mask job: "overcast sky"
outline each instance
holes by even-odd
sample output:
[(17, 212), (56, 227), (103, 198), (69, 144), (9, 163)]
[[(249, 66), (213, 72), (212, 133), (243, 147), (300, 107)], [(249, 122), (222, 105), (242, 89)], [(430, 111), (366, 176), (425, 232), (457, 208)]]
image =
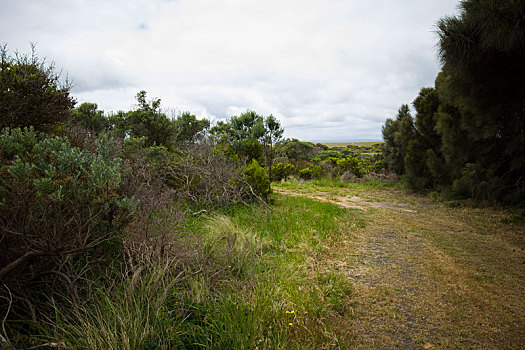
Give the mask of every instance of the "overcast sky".
[(54, 62), (75, 82), (72, 93), (78, 102), (95, 102), (105, 111), (129, 110), (134, 107), (136, 92), (146, 89), (149, 97), (161, 98), (163, 107), (178, 111), (190, 111), (198, 116), (217, 120), (239, 114), (248, 109), (264, 115), (274, 114), (285, 127), (285, 136), (317, 141), (380, 140), (382, 125), (387, 117), (394, 117), (400, 104), (412, 102), (422, 86), (432, 86), (439, 68), (437, 56), (435, 25), (440, 17), (457, 14), (457, 0), (111, 0), (0, 0), (0, 42), (7, 43), (10, 51), (29, 52), (31, 42), (36, 42), (38, 55)]

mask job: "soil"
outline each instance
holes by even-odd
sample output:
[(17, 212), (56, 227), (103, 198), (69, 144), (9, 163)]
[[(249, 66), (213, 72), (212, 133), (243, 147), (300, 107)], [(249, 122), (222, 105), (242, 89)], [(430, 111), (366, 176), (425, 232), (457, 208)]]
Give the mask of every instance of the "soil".
[(368, 225), (351, 233), (352, 239), (337, 243), (333, 248), (336, 252), (337, 265), (344, 267), (344, 272), (352, 282), (354, 290), (342, 325), (355, 349), (523, 349), (525, 342), (525, 224), (512, 222), (513, 214), (508, 211), (492, 209), (450, 208), (431, 201), (427, 198), (404, 193), (398, 190), (378, 190), (371, 194), (368, 190), (347, 192), (343, 189), (337, 193), (308, 190), (300, 191), (278, 188), (278, 192), (287, 195), (305, 196), (362, 212)]

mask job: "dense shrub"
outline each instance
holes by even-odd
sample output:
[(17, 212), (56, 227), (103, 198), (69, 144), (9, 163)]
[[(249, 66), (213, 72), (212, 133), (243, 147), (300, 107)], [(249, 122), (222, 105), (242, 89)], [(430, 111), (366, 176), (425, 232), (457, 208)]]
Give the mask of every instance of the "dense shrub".
[(277, 163), (272, 169), (272, 180), (279, 181), (283, 179), (286, 180), (291, 175), (295, 173), (295, 166), (289, 163)]
[(246, 181), (249, 186), (253, 191), (254, 194), (267, 202), (268, 198), (272, 191), (271, 192), (270, 182), (268, 174), (264, 168), (260, 166), (256, 160), (252, 160), (251, 164), (247, 165), (245, 172)]
[(370, 170), (373, 172), (379, 173), (380, 172), (384, 169), (384, 161), (380, 159), (381, 160), (377, 160), (371, 165)]
[(309, 160), (315, 153), (315, 149), (314, 145), (308, 142), (303, 142), (296, 139), (286, 139), (279, 142), (275, 145), (277, 153), (283, 155), (287, 160), (295, 162), (299, 160)]
[(310, 168), (299, 169), (298, 174), (299, 178), (304, 180), (308, 180), (312, 179), (312, 172)]
[(361, 177), (366, 174), (366, 164), (360, 159), (356, 157), (350, 157), (346, 158), (337, 160), (337, 165), (340, 174), (350, 171), (357, 177)]
[(38, 130), (54, 130), (58, 123), (66, 122), (70, 114), (70, 110), (76, 102), (70, 95), (70, 87), (67, 83), (61, 84), (60, 75), (56, 73), (53, 64), (49, 64), (38, 58), (33, 47), (31, 56), (21, 55), (9, 56), (6, 45), (0, 47), (0, 129), (6, 127), (27, 127), (32, 126)]
[(442, 68), (435, 81), (435, 87), (423, 88), (412, 103), (417, 113), (413, 119), (406, 104), (402, 106), (396, 119), (387, 119), (383, 129), (385, 160), (386, 167), (400, 175), (404, 174), (408, 185), (415, 190), (430, 188), (443, 191), (448, 196), (463, 197), (521, 205), (525, 199), (525, 110), (524, 106), (525, 80), (524, 50), (525, 22), (523, 1), (494, 1), (464, 0), (459, 3), (457, 16), (443, 18), (437, 23), (438, 45)]
[(102, 110), (98, 110), (98, 105), (95, 103), (84, 102), (79, 106), (71, 111), (71, 124), (75, 125), (80, 126), (86, 129), (90, 132), (97, 135), (102, 132), (110, 129), (109, 120), (104, 116), (104, 112)]
[(310, 164), (308, 168), (303, 169), (299, 170), (298, 174), (299, 178), (303, 179), (304, 180), (319, 179), (322, 177), (323, 173), (323, 168), (319, 165), (314, 164)]
[[(0, 220), (2, 251), (0, 258), (0, 279), (19, 300), (24, 300), (34, 318), (35, 292), (47, 292), (50, 297), (60, 285), (70, 300), (79, 300), (79, 280), (88, 278), (94, 271), (107, 265), (116, 256), (120, 255), (122, 244), (121, 230), (130, 220), (135, 207), (134, 200), (120, 196), (118, 191), (121, 180), (119, 171), (120, 159), (114, 157), (111, 138), (103, 137), (97, 139), (95, 153), (71, 146), (67, 138), (41, 138), (31, 129), (19, 130), (5, 128), (0, 136), (0, 208)], [(2, 293), (8, 293), (4, 287)]]

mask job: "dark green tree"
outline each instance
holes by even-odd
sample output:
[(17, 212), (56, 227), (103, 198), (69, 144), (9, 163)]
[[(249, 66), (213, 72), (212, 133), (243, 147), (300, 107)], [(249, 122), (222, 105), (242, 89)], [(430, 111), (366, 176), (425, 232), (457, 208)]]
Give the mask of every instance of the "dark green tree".
[[(445, 116), (445, 112), (441, 110), (441, 117), (447, 120), (438, 122), (442, 137), (444, 150), (456, 149), (461, 140), (446, 134), (446, 130), (461, 130), (472, 152), (459, 151), (466, 162), (455, 165), (461, 167), (452, 170), (454, 174), (470, 174), (474, 171), (482, 172), (468, 177), (474, 181), (481, 181), (492, 186), (483, 186), (473, 183), (468, 187), (474, 189), (470, 195), (497, 198), (512, 201), (523, 199), (525, 195), (525, 114), (525, 31), (525, 0), (465, 0), (460, 3), (461, 13), (456, 17), (445, 17), (438, 24), (440, 56), (443, 66), (438, 89), (440, 99), (455, 107), (459, 113), (453, 111), (452, 115)], [(482, 189), (491, 193), (481, 194)]]
[(262, 140), (266, 132), (264, 121), (264, 117), (252, 111), (248, 111), (238, 116), (233, 116), (229, 119), (225, 121), (219, 121), (216, 126), (211, 128), (211, 133), (217, 137), (220, 142), (228, 144), (235, 153), (242, 157), (246, 158), (247, 162), (251, 162), (253, 159), (262, 162), (263, 148)]
[(189, 112), (184, 112), (174, 120), (175, 134), (175, 141), (178, 146), (183, 146), (191, 143), (195, 141), (200, 135), (204, 135), (209, 128), (210, 124), (209, 120), (205, 119), (198, 120), (195, 115), (193, 115)]
[(414, 122), (407, 104), (400, 106), (398, 114), (395, 120), (388, 118), (382, 129), (382, 132), (385, 143), (384, 153), (385, 165), (388, 169), (400, 175), (405, 173), (404, 159), (406, 155), (410, 141), (415, 137), (415, 131)]
[(105, 116), (103, 111), (98, 109), (98, 105), (94, 103), (85, 102), (73, 110), (71, 114), (71, 122), (74, 124), (79, 125), (86, 128), (96, 134), (98, 134), (109, 129), (110, 125), (109, 120)]
[(68, 82), (61, 83), (60, 76), (56, 71), (53, 64), (47, 64), (45, 60), (38, 58), (33, 44), (31, 55), (9, 55), (6, 43), (0, 47), (0, 128), (10, 127), (9, 128), (34, 126), (37, 131), (51, 131), (56, 128), (58, 123), (63, 123), (67, 121), (70, 115), (70, 110), (75, 106), (75, 101), (70, 95), (70, 86)]
[(435, 130), (437, 114), (436, 114), (440, 105), (440, 102), (438, 94), (435, 88), (422, 88), (419, 94), (413, 102), (413, 105), (416, 111), (415, 124), (417, 131), (423, 138), (428, 148), (439, 149), (441, 142), (440, 137)]
[(109, 117), (109, 121), (114, 129), (113, 133), (118, 136), (123, 137), (130, 136), (138, 138), (145, 137), (146, 139), (145, 143), (146, 147), (155, 145), (164, 146), (171, 150), (174, 146), (175, 140), (177, 133), (175, 123), (166, 116), (160, 109), (160, 99), (155, 99), (150, 102), (146, 101), (146, 92), (143, 90), (135, 95), (138, 102), (138, 108), (134, 110), (126, 112), (120, 112)]

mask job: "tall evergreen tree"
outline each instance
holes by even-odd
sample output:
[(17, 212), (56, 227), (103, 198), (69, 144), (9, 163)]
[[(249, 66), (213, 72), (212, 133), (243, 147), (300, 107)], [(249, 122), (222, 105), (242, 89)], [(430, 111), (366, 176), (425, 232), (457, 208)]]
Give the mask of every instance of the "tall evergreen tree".
[[(460, 3), (461, 11), (459, 17), (444, 17), (438, 24), (440, 55), (443, 66), (443, 71), (438, 90), (441, 99), (458, 109), (459, 113), (446, 116), (442, 109), (441, 114), (446, 121), (439, 121), (442, 136), (444, 150), (456, 149), (463, 153), (457, 146), (466, 146), (476, 151), (476, 157), (468, 159), (470, 163), (456, 164), (463, 169), (452, 169), (455, 174), (461, 172), (464, 180), (481, 181), (491, 186), (471, 184), (472, 195), (487, 198), (499, 198), (513, 201), (525, 198), (525, 20), (525, 0), (465, 0)], [(445, 131), (459, 128), (468, 141), (468, 145), (457, 144), (459, 140), (450, 137)], [(491, 193), (481, 193), (482, 189)]]
[(410, 112), (409, 106), (405, 104), (400, 107), (398, 111), (398, 114), (395, 120), (388, 118), (382, 129), (382, 132), (385, 143), (385, 164), (388, 169), (398, 174), (404, 174), (405, 170), (404, 159), (406, 155), (410, 141), (414, 138), (415, 133), (414, 122)]

